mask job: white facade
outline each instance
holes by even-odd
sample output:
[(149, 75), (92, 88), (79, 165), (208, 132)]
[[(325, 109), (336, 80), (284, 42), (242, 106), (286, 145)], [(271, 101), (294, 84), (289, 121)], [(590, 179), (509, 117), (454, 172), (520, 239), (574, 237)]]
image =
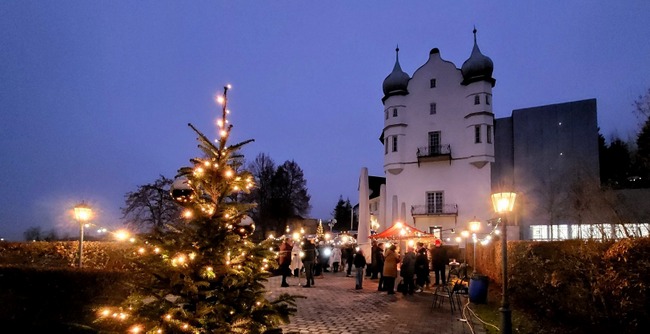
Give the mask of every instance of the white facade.
[(490, 198), (491, 188), (491, 164), (494, 160), (494, 116), (492, 110), (492, 91), (495, 81), (492, 77), (492, 61), (480, 53), (475, 38), (474, 51), (460, 69), (450, 62), (442, 59), (438, 49), (432, 50), (426, 63), (416, 70), (412, 77), (401, 71), (398, 58), (392, 73), (384, 80), (383, 117), (384, 169), (386, 180), (385, 192), (381, 197), (380, 211), (377, 215), (382, 230), (401, 220), (419, 229), (438, 233), (443, 238), (447, 237), (450, 229), (464, 229), (471, 220), (485, 221), (492, 217)]

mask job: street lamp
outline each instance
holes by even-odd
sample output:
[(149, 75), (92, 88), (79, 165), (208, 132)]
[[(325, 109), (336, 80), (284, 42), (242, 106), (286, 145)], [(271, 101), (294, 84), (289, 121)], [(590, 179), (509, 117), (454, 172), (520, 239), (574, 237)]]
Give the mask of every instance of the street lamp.
[(507, 293), (507, 285), (508, 281), (507, 274), (507, 214), (513, 211), (515, 201), (516, 193), (511, 192), (493, 193), (491, 197), (495, 213), (502, 217), (502, 241), (501, 245), (502, 265), (502, 304), (500, 309), (501, 315), (501, 334), (511, 334), (512, 332), (511, 311), (509, 307), (509, 301)]
[(79, 224), (80, 229), (80, 233), (78, 251), (78, 265), (80, 269), (82, 267), (83, 257), (83, 245), (84, 229), (84, 225), (87, 221), (91, 219), (92, 213), (92, 209), (83, 201), (74, 207), (74, 215)]

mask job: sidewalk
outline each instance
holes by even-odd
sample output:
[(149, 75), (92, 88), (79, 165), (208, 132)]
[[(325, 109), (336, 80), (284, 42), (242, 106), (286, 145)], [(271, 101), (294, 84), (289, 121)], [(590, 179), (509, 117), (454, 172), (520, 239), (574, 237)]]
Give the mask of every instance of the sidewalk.
[[(406, 296), (400, 293), (392, 295), (377, 291), (378, 280), (364, 279), (362, 290), (355, 290), (355, 281), (353, 277), (345, 277), (345, 272), (333, 273), (324, 273), (324, 278), (315, 278), (315, 285), (310, 288), (303, 288), (296, 277), (287, 279), (291, 287), (280, 288), (281, 276), (272, 277), (267, 284), (271, 296), (285, 293), (306, 296), (297, 300), (298, 312), (291, 319), (291, 323), (282, 326), (283, 334), (296, 334), (300, 333), (319, 334), (335, 333), (340, 334), (420, 334), (485, 333), (485, 329), (477, 321), (473, 321), (474, 333), (469, 327), (467, 323), (458, 319), (463, 317), (460, 310), (451, 313), (449, 303), (432, 310), (433, 295), (431, 290)], [(464, 306), (468, 298), (461, 297), (461, 302)], [(305, 284), (305, 277), (300, 277), (300, 283)]]

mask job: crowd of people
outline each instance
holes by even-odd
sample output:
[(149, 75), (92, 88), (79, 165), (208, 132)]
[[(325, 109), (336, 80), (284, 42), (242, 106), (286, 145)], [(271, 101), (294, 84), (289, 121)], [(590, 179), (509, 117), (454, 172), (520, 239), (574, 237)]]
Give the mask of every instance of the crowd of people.
[(369, 257), (365, 256), (364, 252), (353, 244), (341, 246), (332, 246), (306, 238), (301, 241), (295, 241), (287, 237), (280, 246), (279, 255), (279, 270), (282, 277), (281, 287), (288, 287), (287, 277), (299, 277), (303, 272), (306, 281), (303, 287), (308, 288), (315, 285), (315, 278), (324, 278), (323, 273), (345, 271), (347, 277), (353, 277), (353, 267), (355, 280), (355, 289), (363, 289), (363, 282), (364, 276), (374, 279), (378, 279), (378, 290), (390, 294), (400, 292), (405, 295), (421, 292), (431, 284), (430, 270), (434, 272), (435, 285), (446, 284), (446, 265), (450, 262), (446, 248), (442, 246), (442, 242), (438, 239), (428, 248), (421, 242), (406, 248), (402, 255), (395, 244), (390, 244), (384, 249), (384, 244), (373, 241)]

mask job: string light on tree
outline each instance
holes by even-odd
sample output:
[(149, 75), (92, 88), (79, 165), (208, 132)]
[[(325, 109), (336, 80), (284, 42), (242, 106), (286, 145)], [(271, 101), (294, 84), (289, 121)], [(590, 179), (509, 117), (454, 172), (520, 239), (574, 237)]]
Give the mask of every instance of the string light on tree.
[(218, 139), (213, 140), (208, 138), (191, 124), (187, 124), (197, 135), (202, 157), (190, 159), (191, 166), (179, 168), (177, 177), (170, 188), (170, 194), (178, 204), (184, 206), (182, 222), (173, 221), (142, 236), (144, 243), (135, 243), (132, 255), (137, 272), (149, 278), (137, 281), (133, 294), (120, 306), (103, 309), (98, 315), (103, 324), (111, 320), (118, 322), (122, 332), (141, 333), (170, 333), (177, 332), (200, 333), (259, 333), (277, 328), (295, 311), (294, 304), (295, 296), (281, 294), (270, 301), (262, 282), (271, 275), (270, 270), (277, 267), (276, 254), (279, 239), (269, 238), (259, 243), (249, 241), (256, 227), (247, 214), (255, 205), (239, 202), (240, 195), (251, 190), (254, 185), (252, 174), (243, 169), (244, 158), (237, 152), (252, 139), (229, 146), (228, 139), (233, 127), (228, 120), (228, 85), (217, 99), (221, 107), (220, 114), (216, 122)]

